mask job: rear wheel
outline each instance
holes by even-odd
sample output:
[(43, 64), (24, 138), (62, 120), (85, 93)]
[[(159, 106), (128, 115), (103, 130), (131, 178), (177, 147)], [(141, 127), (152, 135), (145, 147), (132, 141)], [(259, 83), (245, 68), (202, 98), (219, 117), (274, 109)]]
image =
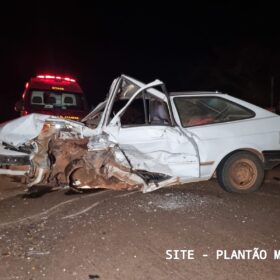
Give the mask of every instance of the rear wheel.
[(251, 153), (242, 151), (232, 154), (221, 162), (217, 170), (217, 175), (218, 181), (222, 188), (229, 192), (233, 192), (246, 193), (256, 191), (262, 184), (264, 177), (264, 170), (263, 165), (260, 159), (255, 155)]

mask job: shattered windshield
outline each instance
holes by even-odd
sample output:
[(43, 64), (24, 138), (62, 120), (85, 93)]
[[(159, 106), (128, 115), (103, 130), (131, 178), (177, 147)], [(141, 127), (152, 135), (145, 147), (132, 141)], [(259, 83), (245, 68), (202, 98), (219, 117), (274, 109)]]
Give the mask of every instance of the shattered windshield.
[[(116, 93), (115, 102), (113, 103), (113, 107), (110, 114), (110, 119), (123, 107), (124, 107), (128, 99), (130, 99), (133, 95), (140, 87), (124, 79), (122, 79)], [(116, 85), (117, 79), (115, 79), (111, 86), (108, 94), (105, 100), (97, 105), (82, 121), (86, 123), (89, 127), (93, 128), (97, 127), (106, 106), (109, 98), (110, 98), (110, 94), (113, 94), (115, 83)]]
[(117, 98), (120, 99), (130, 99), (140, 87), (136, 85), (125, 79), (122, 79), (122, 81), (117, 93)]

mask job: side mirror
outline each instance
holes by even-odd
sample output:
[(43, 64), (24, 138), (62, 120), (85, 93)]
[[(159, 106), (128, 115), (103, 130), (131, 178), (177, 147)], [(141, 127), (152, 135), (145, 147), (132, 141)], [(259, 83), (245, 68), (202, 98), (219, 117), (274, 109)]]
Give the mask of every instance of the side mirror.
[(17, 101), (15, 105), (14, 109), (16, 112), (20, 112), (24, 110), (24, 103), (22, 99), (21, 99)]

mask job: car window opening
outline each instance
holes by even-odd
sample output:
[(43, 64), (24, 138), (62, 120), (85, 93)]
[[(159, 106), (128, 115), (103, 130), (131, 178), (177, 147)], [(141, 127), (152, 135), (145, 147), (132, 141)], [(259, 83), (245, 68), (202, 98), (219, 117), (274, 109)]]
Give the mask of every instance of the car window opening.
[(189, 127), (201, 125), (211, 124), (218, 123), (227, 122), (251, 118), (255, 116), (254, 112), (233, 102), (224, 99), (219, 97), (176, 97), (174, 100), (178, 111), (180, 120), (183, 127)]
[[(152, 96), (145, 92), (134, 99), (121, 116), (120, 120), (123, 127), (134, 125), (170, 125), (171, 123), (167, 105), (165, 102)], [(121, 110), (126, 104), (127, 100), (119, 100), (114, 103), (113, 108), (111, 115), (111, 118)]]

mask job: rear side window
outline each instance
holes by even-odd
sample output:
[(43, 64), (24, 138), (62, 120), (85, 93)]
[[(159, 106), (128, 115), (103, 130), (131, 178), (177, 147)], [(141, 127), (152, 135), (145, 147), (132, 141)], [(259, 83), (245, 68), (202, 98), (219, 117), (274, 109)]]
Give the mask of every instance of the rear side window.
[(255, 116), (254, 112), (240, 105), (219, 97), (207, 97), (204, 96), (200, 97), (175, 97), (174, 101), (183, 127), (190, 127), (200, 125), (219, 123), (239, 120), (251, 118)]

